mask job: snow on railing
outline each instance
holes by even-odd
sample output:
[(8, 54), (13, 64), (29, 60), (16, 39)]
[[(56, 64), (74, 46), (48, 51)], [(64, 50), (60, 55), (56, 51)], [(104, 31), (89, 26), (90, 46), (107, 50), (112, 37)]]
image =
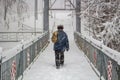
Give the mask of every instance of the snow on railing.
[[(78, 32), (75, 32), (74, 34), (75, 40), (78, 46), (84, 53), (87, 58), (87, 59), (90, 64), (92, 68), (95, 72), (100, 78), (100, 80), (108, 79), (115, 80), (120, 80), (120, 52), (115, 51), (104, 45), (103, 44), (103, 43), (99, 41), (92, 38), (93, 37), (83, 35)], [(102, 79), (103, 78), (105, 79)]]
[[(24, 71), (28, 69), (30, 66), (37, 58), (40, 53), (41, 52), (45, 49), (49, 42), (49, 32), (45, 32), (40, 35), (35, 36), (31, 37), (31, 39), (26, 41), (22, 40), (20, 44), (17, 46), (5, 52), (1, 52), (4, 53), (0, 56), (2, 56), (1, 60), (2, 59), (0, 67), (1, 73), (0, 75), (2, 76), (2, 79), (0, 79), (1, 80), (11, 80), (13, 78), (15, 80), (16, 80), (20, 77), (23, 76)], [(14, 68), (14, 72), (13, 70)], [(12, 74), (14, 75), (11, 75)]]
[(77, 32), (76, 33), (84, 39), (86, 40), (97, 48), (104, 52), (105, 54), (114, 60), (120, 65), (120, 52), (117, 51), (110, 48), (106, 46), (101, 42), (95, 39), (90, 36), (86, 36), (81, 34)]

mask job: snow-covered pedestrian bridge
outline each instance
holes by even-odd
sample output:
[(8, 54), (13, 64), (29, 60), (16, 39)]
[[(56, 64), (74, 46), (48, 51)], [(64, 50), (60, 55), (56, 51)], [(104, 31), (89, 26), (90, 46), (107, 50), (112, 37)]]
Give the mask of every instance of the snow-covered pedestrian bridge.
[[(113, 80), (119, 80), (119, 53), (116, 52), (110, 49), (104, 48), (106, 47), (102, 45), (100, 46), (98, 42), (96, 44), (96, 40), (88, 38), (83, 36), (77, 32), (74, 33), (74, 35), (73, 35), (73, 31), (69, 30), (67, 33), (69, 37), (70, 49), (68, 52), (65, 52), (65, 65), (59, 69), (56, 69), (55, 62), (55, 57), (53, 49), (53, 43), (49, 42), (50, 41), (49, 38), (50, 37), (48, 32), (43, 33), (41, 36), (38, 36), (29, 41), (25, 42), (9, 52), (10, 53), (14, 53), (14, 54), (7, 56), (5, 56), (5, 59), (1, 58), (3, 59), (0, 67), (1, 73), (1, 80), (16, 80), (14, 79), (23, 80), (40, 80), (38, 79), (45, 80), (101, 80), (108, 80), (105, 78), (113, 78)], [(115, 53), (110, 53), (113, 52)]]
[[(90, 25), (91, 27), (90, 21), (85, 21), (88, 19), (82, 19), (83, 14), (84, 12), (86, 16), (87, 10), (90, 14), (92, 12), (88, 10), (90, 9), (88, 5), (84, 4), (82, 6), (85, 5), (88, 7), (85, 11), (81, 11), (81, 4), (81, 0), (0, 0), (0, 31), (0, 40), (2, 43), (6, 41), (15, 41), (20, 45), (15, 46), (15, 42), (11, 42), (13, 43), (7, 45), (3, 44), (5, 46), (2, 46), (0, 43), (0, 47), (13, 46), (15, 47), (14, 48), (7, 50), (5, 49), (3, 50), (0, 48), (0, 80), (120, 80), (120, 53), (109, 48), (102, 44), (102, 42), (96, 40), (91, 37), (94, 33), (94, 28), (93, 30), (93, 34), (91, 35), (92, 30), (91, 32)], [(56, 30), (56, 26), (61, 24), (64, 26), (64, 30), (68, 35), (69, 42), (70, 46), (70, 50), (67, 52), (65, 52), (65, 62), (64, 66), (59, 69), (56, 69), (55, 62), (55, 55), (53, 49), (53, 44), (50, 39), (51, 37), (51, 33)], [(90, 6), (97, 2), (96, 1), (98, 0), (91, 0), (93, 3), (88, 3), (91, 5)], [(98, 7), (97, 7), (97, 11), (93, 11), (93, 12), (98, 14), (97, 12), (98, 11)], [(84, 28), (89, 24), (89, 28)], [(87, 18), (92, 21), (90, 18), (85, 16)], [(87, 23), (84, 25), (82, 24)], [(96, 22), (95, 19), (94, 22)], [(105, 0), (108, 1), (110, 0)], [(120, 0), (115, 0), (118, 1)], [(3, 31), (5, 30), (6, 32)]]
[(65, 65), (59, 69), (56, 69), (55, 62), (55, 57), (53, 49), (53, 45), (51, 42), (48, 46), (39, 56), (38, 58), (25, 73), (23, 76), (23, 80), (40, 80), (38, 79), (45, 80), (99, 80), (99, 78), (95, 73), (91, 67), (89, 62), (87, 60), (84, 53), (81, 51), (79, 49), (76, 45), (73, 39), (71, 39), (70, 42), (70, 51), (66, 52), (65, 53)]

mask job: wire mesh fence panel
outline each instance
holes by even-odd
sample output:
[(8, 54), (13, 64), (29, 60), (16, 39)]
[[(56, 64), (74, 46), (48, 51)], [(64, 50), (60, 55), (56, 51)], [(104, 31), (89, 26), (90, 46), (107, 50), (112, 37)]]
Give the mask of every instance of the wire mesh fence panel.
[(98, 72), (100, 73), (96, 73), (100, 76), (100, 80), (102, 76), (105, 80), (120, 80), (120, 66), (117, 61), (112, 58), (112, 57), (105, 54), (110, 54), (105, 52), (104, 52), (101, 47), (95, 46), (97, 44), (93, 44), (95, 43), (87, 39), (82, 35), (79, 33), (75, 32), (74, 35), (75, 40), (78, 46), (79, 47), (80, 47), (82, 51), (83, 51), (90, 61), (94, 66), (95, 69), (96, 67), (97, 72)]
[(0, 73), (1, 77), (1, 80), (15, 80), (19, 78), (21, 75), (22, 77), (25, 70), (26, 70), (36, 57), (38, 54), (39, 56), (39, 52), (47, 45), (48, 41), (49, 37), (48, 39), (49, 35), (48, 37), (49, 33), (47, 32), (45, 32), (41, 37), (37, 37), (33, 42), (32, 40), (29, 44), (25, 43), (27, 44), (23, 44), (22, 49), (19, 53), (15, 53), (17, 54), (15, 55), (9, 59), (1, 63), (1, 75)]

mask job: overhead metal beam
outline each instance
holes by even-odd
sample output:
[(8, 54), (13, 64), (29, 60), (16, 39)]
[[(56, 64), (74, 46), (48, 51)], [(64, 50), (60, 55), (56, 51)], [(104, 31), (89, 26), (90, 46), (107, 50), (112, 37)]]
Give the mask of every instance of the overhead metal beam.
[(74, 8), (76, 8), (72, 2), (70, 1), (72, 0), (68, 0), (69, 2), (73, 7)]
[(57, 0), (53, 0), (55, 1), (51, 4), (50, 8), (54, 7), (53, 6)]

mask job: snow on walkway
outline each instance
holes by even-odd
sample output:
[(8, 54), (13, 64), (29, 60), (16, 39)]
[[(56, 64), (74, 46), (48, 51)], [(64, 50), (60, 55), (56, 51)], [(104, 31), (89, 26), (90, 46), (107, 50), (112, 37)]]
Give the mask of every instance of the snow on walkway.
[(53, 45), (51, 42), (49, 45), (43, 53), (42, 52), (38, 58), (31, 67), (30, 70), (27, 71), (24, 75), (23, 80), (99, 80), (99, 79), (95, 73), (90, 66), (85, 57), (82, 51), (80, 51), (73, 40), (71, 41), (70, 42), (70, 50), (67, 52), (65, 52), (65, 65), (59, 69), (56, 69), (55, 64), (55, 57), (53, 49)]
[[(70, 50), (67, 52), (65, 52), (65, 65), (59, 69), (56, 69), (55, 62), (55, 55), (53, 49), (53, 45), (51, 42), (48, 46), (45, 50), (45, 51), (42, 52), (38, 58), (32, 65), (30, 69), (26, 71), (24, 75), (23, 80), (99, 80), (99, 79), (95, 73), (92, 69), (90, 65), (87, 61), (82, 51), (79, 50), (74, 41), (74, 37), (73, 35), (74, 29), (71, 25), (72, 22), (69, 22), (72, 19), (71, 17), (70, 20), (66, 19), (64, 19), (64, 17), (62, 22), (59, 22), (64, 25), (64, 31), (67, 32), (69, 40), (70, 46)], [(59, 23), (58, 24), (57, 24), (58, 20), (54, 22), (56, 22), (56, 25), (58, 25)], [(69, 21), (67, 22), (65, 21)]]

